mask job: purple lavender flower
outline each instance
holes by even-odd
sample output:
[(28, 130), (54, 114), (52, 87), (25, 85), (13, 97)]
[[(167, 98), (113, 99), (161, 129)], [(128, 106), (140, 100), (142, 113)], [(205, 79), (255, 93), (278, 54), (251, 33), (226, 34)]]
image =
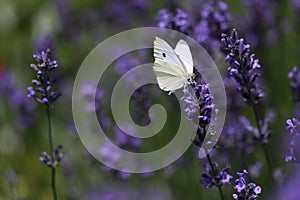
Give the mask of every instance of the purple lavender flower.
[(206, 2), (208, 3), (203, 4), (201, 11), (201, 15), (202, 19), (203, 20), (207, 21), (210, 28), (212, 34), (216, 37), (222, 33), (222, 32), (226, 32), (229, 28), (229, 22), (232, 18), (228, 11), (228, 7), (226, 3), (222, 1), (218, 0), (219, 1), (210, 0)]
[[(139, 138), (134, 137), (125, 133), (116, 126), (114, 129), (115, 139), (118, 146), (121, 146), (125, 148), (137, 148), (141, 146), (142, 142), (143, 141)], [(126, 130), (130, 130), (132, 135), (133, 134), (137, 131), (136, 130), (135, 127), (129, 124), (127, 124)]]
[(249, 169), (249, 174), (250, 174), (252, 178), (256, 178), (260, 176), (261, 172), (262, 164), (261, 162), (256, 162), (255, 164), (250, 166)]
[[(81, 93), (86, 101), (89, 102), (85, 105), (87, 110), (91, 112), (99, 111), (99, 110), (101, 106), (101, 98), (103, 97), (104, 93), (103, 89), (99, 87), (96, 87), (96, 84), (89, 82), (85, 82), (81, 87)], [(92, 97), (94, 97), (93, 90), (95, 86), (96, 88), (95, 98)]]
[[(105, 97), (106, 95), (104, 90), (105, 89), (96, 85), (98, 84), (91, 82), (85, 82), (82, 86), (80, 90), (83, 97), (86, 102), (85, 106), (87, 111), (90, 112), (96, 112), (100, 124), (102, 128), (105, 132), (112, 128), (112, 121), (108, 114), (106, 109), (109, 107), (104, 103), (108, 101)], [(96, 86), (96, 90), (95, 97), (93, 93), (94, 91), (93, 90)]]
[(6, 68), (0, 62), (0, 93), (6, 96), (10, 94), (11, 92), (15, 90), (14, 83), (14, 79), (15, 79), (12, 73), (6, 70)]
[(56, 92), (52, 88), (57, 79), (52, 79), (50, 76), (51, 74), (58, 66), (57, 62), (51, 58), (51, 53), (49, 48), (46, 52), (42, 51), (41, 53), (35, 54), (34, 53), (33, 57), (38, 64), (32, 64), (29, 66), (37, 72), (37, 79), (33, 79), (32, 82), (36, 87), (31, 86), (27, 88), (29, 92), (28, 97), (32, 97), (38, 102), (44, 104), (46, 109), (47, 114), (48, 128), (48, 133), (50, 154), (49, 156), (46, 152), (42, 152), (42, 156), (38, 159), (44, 163), (51, 168), (51, 179), (52, 191), (53, 199), (57, 199), (57, 196), (55, 182), (55, 169), (58, 165), (60, 161), (63, 157), (63, 153), (59, 153), (59, 150), (63, 147), (59, 144), (54, 151), (53, 144), (52, 135), (51, 120), (50, 105), (56, 101), (61, 94)]
[[(181, 99), (185, 104), (185, 110), (188, 120), (192, 120), (199, 119), (198, 129), (196, 134), (197, 138), (192, 140), (193, 144), (197, 146), (197, 147), (201, 147), (205, 137), (211, 135), (207, 134), (207, 130), (206, 130), (212, 119), (212, 110), (214, 106), (213, 101), (212, 103), (213, 98), (208, 89), (208, 84), (203, 83), (200, 77), (199, 83), (195, 81), (191, 83), (191, 87), (186, 86), (183, 90), (184, 95)], [(216, 163), (212, 163), (211, 159), (209, 155), (206, 150), (206, 155), (209, 165), (204, 165), (205, 171), (208, 173), (203, 173), (202, 176), (203, 179), (199, 182), (207, 188), (215, 186), (218, 188), (220, 194), (222, 199), (224, 199), (222, 189), (222, 185), (229, 184), (232, 177), (228, 172), (229, 171), (229, 167), (223, 169), (223, 170), (219, 171)], [(210, 145), (211, 141), (208, 141), (205, 147), (206, 149)]]
[[(207, 127), (212, 120), (211, 115), (212, 117), (212, 110), (214, 106), (213, 101), (212, 103), (213, 98), (208, 89), (209, 85), (201, 82), (201, 78), (198, 82), (194, 82), (190, 85), (193, 87), (184, 87), (183, 91), (184, 95), (181, 99), (185, 104), (185, 110), (188, 120), (199, 119), (199, 124), (197, 132), (197, 139), (192, 139), (193, 144), (194, 144), (200, 148), (207, 134)], [(219, 171), (216, 163), (212, 163), (211, 159), (208, 152), (206, 156), (209, 164), (204, 166), (205, 170), (208, 173), (203, 173), (202, 176), (203, 179), (199, 182), (207, 188), (215, 186), (218, 188), (222, 199), (223, 199), (223, 194), (221, 186), (225, 184), (229, 184), (232, 177), (228, 172), (229, 171), (229, 167), (223, 169), (223, 170)], [(208, 140), (207, 147), (210, 143)]]
[(226, 54), (226, 60), (230, 65), (228, 68), (229, 76), (235, 79), (237, 85), (236, 89), (239, 91), (242, 96), (245, 103), (251, 106), (255, 119), (256, 124), (256, 128), (253, 127), (245, 121), (247, 125), (246, 127), (253, 135), (257, 140), (261, 142), (268, 165), (270, 172), (272, 171), (272, 166), (271, 159), (269, 155), (268, 150), (265, 145), (267, 144), (271, 133), (268, 129), (270, 118), (267, 113), (263, 120), (260, 118), (258, 109), (257, 105), (263, 100), (264, 94), (260, 88), (259, 90), (259, 85), (257, 79), (260, 75), (256, 70), (261, 67), (260, 66), (258, 59), (255, 59), (254, 54), (250, 54), (250, 45), (245, 43), (243, 38), (238, 38), (238, 33), (234, 28), (231, 35), (223, 34), (221, 40), (224, 45), (224, 50)]
[(226, 60), (230, 65), (228, 68), (229, 76), (234, 78), (237, 83), (237, 89), (241, 94), (245, 103), (252, 105), (258, 104), (262, 99), (264, 97), (264, 93), (260, 90), (256, 80), (260, 75), (255, 70), (261, 67), (259, 63), (258, 59), (256, 59), (254, 54), (250, 54), (250, 45), (245, 43), (243, 38), (238, 38), (238, 33), (234, 28), (230, 37), (226, 34), (222, 34), (222, 38), (221, 40), (225, 47), (224, 49), (226, 54)]
[(300, 175), (299, 170), (293, 170), (293, 173), (289, 176), (287, 180), (284, 180), (284, 183), (280, 185), (277, 190), (269, 199), (272, 200), (272, 199), (281, 200), (298, 200), (300, 195), (299, 185), (300, 183)]
[(203, 4), (198, 4), (191, 9), (194, 9), (190, 12), (186, 12), (181, 9), (177, 8), (175, 14), (171, 13), (168, 9), (163, 9), (158, 12), (157, 25), (158, 27), (165, 28), (173, 29), (183, 33), (189, 35), (202, 45), (209, 51), (215, 51), (220, 49), (219, 35), (224, 32), (227, 32), (229, 27), (229, 23), (231, 19), (231, 15), (229, 14), (227, 5), (225, 2), (218, 0), (210, 0)]
[(220, 171), (217, 170), (217, 164), (215, 163), (213, 163), (215, 171), (214, 169), (213, 171), (209, 165), (205, 165), (204, 168), (207, 173), (203, 173), (202, 176), (203, 179), (199, 182), (205, 186), (205, 188), (210, 188), (214, 186), (218, 187), (226, 184), (230, 184), (233, 177), (228, 173), (230, 168), (231, 167), (227, 167), (223, 169)]
[(288, 119), (286, 122), (286, 129), (288, 129), (290, 134), (288, 152), (286, 155), (285, 161), (288, 162), (294, 162), (298, 164), (300, 164), (300, 152), (297, 147), (300, 145), (300, 123), (298, 119), (299, 115), (300, 92), (299, 87), (300, 89), (300, 72), (297, 66), (294, 66), (292, 70), (288, 73), (288, 78), (292, 80), (291, 81), (290, 85), (292, 93), (292, 99), (296, 104), (297, 102), (296, 108), (294, 111), (295, 118)]
[(230, 77), (223, 77), (225, 86), (227, 99), (227, 110), (226, 114), (227, 116), (224, 127), (222, 131), (220, 142), (220, 146), (229, 150), (234, 150), (244, 155), (249, 154), (253, 152), (255, 143), (254, 139), (250, 133), (246, 128), (244, 122), (245, 117), (240, 115), (240, 111), (241, 112), (245, 105), (239, 97), (239, 93), (236, 92), (236, 85), (234, 80), (229, 78)]
[(176, 14), (174, 18), (174, 24), (176, 28), (182, 32), (185, 32), (189, 25), (188, 14), (186, 13), (182, 10), (178, 8), (176, 10)]
[(62, 145), (58, 145), (54, 151), (53, 151), (51, 156), (46, 153), (47, 152), (42, 152), (41, 157), (39, 159), (42, 163), (46, 164), (48, 167), (53, 168), (57, 167), (64, 156), (64, 153), (60, 153), (61, 148), (62, 150)]
[(176, 14), (174, 15), (168, 10), (167, 9), (163, 9), (158, 12), (157, 22), (157, 26), (161, 28), (167, 28), (177, 30), (184, 33), (190, 28), (190, 24), (191, 20), (189, 19), (189, 15), (181, 9), (177, 8), (176, 10)]
[(251, 125), (248, 119), (244, 116), (236, 116), (229, 112), (230, 123), (227, 124), (223, 130), (223, 133), (221, 143), (222, 146), (228, 149), (236, 151), (240, 153), (244, 156), (252, 153), (255, 149), (256, 145), (256, 141), (260, 141), (264, 144), (267, 144), (271, 133), (268, 126), (274, 119), (274, 115), (272, 111), (268, 111), (265, 117), (262, 121), (261, 126), (261, 135), (258, 128)]
[[(152, 2), (151, 1), (143, 0), (131, 0), (127, 1), (124, 5), (124, 2), (120, 0), (112, 0), (114, 1), (109, 1), (104, 8), (103, 13), (104, 16), (109, 23), (109, 25), (119, 29), (125, 26), (129, 27), (128, 26), (132, 21), (139, 22), (141, 19), (144, 24), (148, 22), (147, 15), (148, 17), (147, 12), (152, 9), (148, 9), (150, 8)], [(142, 18), (139, 16), (143, 15), (143, 17)], [(134, 10), (136, 12), (131, 12)]]
[(202, 20), (197, 24), (195, 25), (194, 34), (194, 36), (195, 40), (201, 44), (203, 44), (207, 42), (207, 41), (211, 41), (213, 39), (210, 36), (211, 31), (208, 23), (206, 20)]
[(222, 78), (223, 78), (223, 80), (226, 92), (227, 109), (227, 113), (229, 112), (233, 114), (233, 115), (237, 115), (244, 109), (245, 105), (242, 100), (242, 99), (239, 98), (239, 93), (236, 92), (236, 85), (235, 80), (229, 77), (224, 74)]
[(294, 66), (292, 70), (288, 73), (288, 77), (291, 81), (290, 85), (292, 93), (292, 100), (296, 103), (298, 103), (300, 100), (300, 72), (297, 66)]
[(82, 199), (85, 200), (100, 200), (98, 199), (109, 200), (122, 199), (127, 200), (136, 199), (137, 197), (137, 191), (133, 190), (132, 188), (126, 187), (121, 187), (117, 185), (111, 185), (110, 183), (109, 187), (105, 186), (100, 189), (94, 190), (89, 189), (83, 197)]
[[(113, 129), (114, 138), (112, 142), (113, 142), (121, 148), (124, 149), (132, 151), (136, 150), (141, 147), (142, 141), (140, 138), (137, 138), (129, 135), (125, 133), (117, 126), (116, 125)], [(121, 158), (121, 154), (113, 149), (110, 145), (109, 143), (104, 143), (99, 147), (98, 151), (99, 155), (112, 165), (116, 164)], [(117, 178), (122, 179), (127, 179), (131, 177), (131, 174), (129, 173), (118, 171), (114, 169), (109, 167), (103, 166), (104, 169), (108, 171), (112, 172), (112, 174), (116, 175)], [(134, 133), (134, 131), (136, 131), (134, 127), (129, 124), (126, 129), (129, 130), (131, 129), (133, 131), (130, 133)]]
[(251, 125), (248, 119), (245, 117), (244, 116), (240, 117), (240, 121), (242, 124), (245, 130), (252, 134), (253, 140), (258, 140), (262, 142), (262, 144), (267, 144), (269, 139), (271, 135), (271, 130), (270, 132), (269, 127), (270, 123), (274, 121), (274, 114), (271, 110), (267, 112), (263, 120), (260, 121), (260, 129)]
[(38, 64), (32, 64), (29, 66), (37, 72), (37, 79), (32, 79), (32, 83), (36, 86), (34, 87), (31, 86), (27, 88), (29, 93), (27, 96), (33, 98), (40, 103), (47, 105), (49, 105), (56, 101), (57, 99), (61, 94), (56, 92), (53, 90), (53, 86), (56, 81), (56, 79), (51, 79), (50, 76), (53, 71), (58, 67), (57, 61), (52, 59), (51, 57), (51, 53), (50, 49), (47, 49), (47, 51), (42, 51), (41, 53), (35, 54), (34, 53), (33, 57), (37, 63)]
[[(92, 112), (96, 112), (101, 126), (107, 134), (111, 139), (111, 141), (119, 147), (131, 151), (138, 151), (142, 144), (142, 139), (134, 137), (121, 130), (113, 121), (109, 108), (108, 103), (111, 102), (107, 99), (108, 95), (107, 87), (99, 87), (94, 83), (90, 82), (86, 82), (81, 89), (81, 93), (83, 97), (87, 102), (87, 110)], [(141, 124), (148, 124), (150, 121), (147, 111), (150, 108), (151, 104), (150, 100), (148, 99), (149, 89), (146, 85), (135, 90), (130, 101), (130, 110), (134, 121)], [(115, 71), (117, 75), (122, 75), (127, 72), (131, 69), (138, 65), (138, 59), (131, 55), (127, 54), (127, 55), (121, 57), (115, 64)], [(102, 143), (98, 148), (98, 154), (109, 163), (112, 165), (114, 165), (119, 162), (121, 154), (114, 151), (108, 143)], [(131, 173), (120, 172), (114, 169), (109, 167), (103, 166), (102, 168), (107, 171), (114, 175), (117, 179), (127, 179), (131, 177)], [(126, 130), (130, 130), (131, 134), (135, 133), (137, 131), (133, 125), (129, 124), (123, 124), (126, 128)], [(126, 88), (132, 86), (132, 83), (135, 82), (138, 76), (135, 76), (131, 79), (127, 79), (128, 81), (125, 86)], [(96, 87), (97, 92), (94, 98), (93, 94), (93, 89)], [(151, 173), (141, 175), (145, 177), (152, 175)]]
[[(127, 4), (123, 4), (117, 1), (110, 1), (106, 6), (104, 10), (105, 10), (105, 16), (108, 22), (109, 20), (111, 24), (111, 25), (115, 27), (123, 27), (129, 24), (131, 17), (132, 19), (133, 12), (128, 12), (128, 8), (130, 6)], [(115, 14), (118, 13), (117, 15)]]
[(259, 198), (259, 194), (261, 194), (262, 190), (262, 188), (254, 183), (248, 183), (246, 179), (248, 174), (247, 170), (243, 170), (243, 172), (239, 172), (236, 174), (240, 177), (237, 179), (236, 178), (234, 189), (238, 192), (232, 195), (233, 199), (240, 200), (256, 200)]
[(11, 107), (13, 107), (18, 113), (17, 119), (19, 126), (16, 126), (16, 129), (20, 129), (20, 131), (23, 131), (27, 128), (34, 124), (35, 116), (35, 109), (36, 107), (34, 103), (28, 99), (24, 99), (25, 93), (23, 90), (15, 89), (10, 95), (10, 101)]
[(43, 51), (43, 50), (48, 48), (53, 49), (55, 45), (54, 43), (54, 39), (53, 35), (49, 34), (40, 34), (42, 35), (34, 36), (33, 37), (33, 43), (35, 51), (39, 52)]
[[(232, 149), (242, 154), (242, 155), (249, 154), (253, 152), (255, 148), (255, 143), (254, 138), (251, 133), (247, 127), (249, 124), (248, 120), (243, 116), (236, 116), (229, 113), (230, 114), (228, 118), (230, 119), (223, 130), (222, 135), (221, 134), (222, 139), (219, 141), (223, 142), (220, 144), (227, 149)], [(247, 123), (244, 122), (246, 121)]]
[(14, 172), (16, 171), (10, 170), (6, 171), (4, 174), (4, 178), (7, 183), (11, 188), (15, 188), (18, 180), (17, 174)]
[(184, 95), (181, 99), (185, 104), (185, 110), (187, 117), (188, 120), (192, 120), (196, 118), (199, 119), (199, 124), (201, 127), (205, 127), (207, 125), (211, 122), (212, 108), (213, 110), (214, 105), (212, 101), (213, 99), (212, 95), (208, 92), (209, 85), (200, 83), (200, 84), (195, 82), (193, 87), (192, 89), (189, 87), (185, 87), (183, 90)]
[(300, 10), (300, 1), (298, 0), (291, 0), (292, 3), (294, 7), (298, 10)]
[(120, 75), (122, 75), (140, 64), (139, 60), (133, 56), (129, 54), (122, 56), (116, 61), (115, 68), (115, 72)]
[(158, 21), (157, 26), (161, 28), (172, 28), (173, 18), (173, 16), (171, 12), (170, 11), (166, 9), (163, 9), (158, 12), (157, 21)]
[(251, 43), (253, 48), (259, 49), (269, 47), (267, 46), (275, 42), (276, 42), (279, 36), (278, 22), (276, 22), (276, 12), (278, 8), (277, 4), (269, 0), (243, 0), (245, 10), (242, 14), (242, 16), (238, 16), (236, 21), (237, 27), (239, 27), (240, 32), (244, 34), (247, 41)]
[(73, 39), (76, 34), (78, 34), (79, 29), (78, 27), (79, 23), (78, 14), (80, 13), (75, 13), (74, 10), (72, 3), (72, 1), (68, 0), (54, 0), (54, 3), (57, 8), (58, 15), (59, 15), (62, 26), (61, 27), (61, 35), (67, 40)]
[(106, 142), (102, 143), (98, 150), (99, 155), (108, 161), (113, 164), (117, 162), (118, 162), (121, 157), (121, 153), (117, 151), (113, 151), (115, 150), (112, 148), (110, 143)]
[(116, 174), (119, 179), (124, 180), (125, 180), (131, 177), (132, 174), (127, 172), (117, 171)]
[[(247, 155), (251, 154), (255, 149), (257, 140), (261, 140), (263, 144), (267, 143), (271, 133), (269, 129), (270, 123), (274, 121), (274, 114), (271, 110), (266, 112), (264, 118), (259, 120), (261, 132), (261, 137), (258, 128), (252, 125), (246, 116), (241, 115), (241, 114), (247, 105), (243, 103), (242, 99), (238, 98), (240, 94), (236, 90), (236, 85), (235, 80), (229, 77), (223, 77), (224, 82), (226, 90), (227, 100), (227, 110), (226, 114), (227, 116), (224, 128), (223, 128), (221, 138), (219, 145), (231, 151), (235, 151), (241, 154), (243, 158)], [(244, 165), (247, 166), (246, 160), (244, 160)]]
[(191, 17), (193, 18), (194, 26), (193, 30), (192, 37), (202, 45), (210, 52), (214, 52), (219, 50), (221, 46), (219, 39), (219, 35), (224, 32), (228, 32), (229, 27), (229, 23), (232, 18), (228, 10), (227, 4), (223, 1), (217, 0), (218, 1), (210, 0), (199, 6), (199, 8), (195, 7), (193, 13)]
[(17, 130), (24, 131), (24, 129), (28, 128), (29, 127), (33, 124), (35, 116), (34, 112), (35, 110), (35, 106), (33, 102), (26, 98), (24, 99), (25, 94), (23, 90), (24, 89), (19, 89), (16, 82), (16, 78), (14, 73), (9, 71), (3, 66), (2, 67), (0, 63), (0, 93), (3, 98), (8, 101), (9, 104), (11, 108), (17, 112), (17, 120), (15, 126)]
[(290, 134), (290, 140), (289, 145), (288, 152), (285, 159), (286, 162), (294, 162), (298, 164), (300, 164), (300, 152), (298, 146), (299, 148), (300, 142), (300, 122), (295, 118), (291, 118), (286, 121), (286, 129), (288, 129)]
[(214, 185), (213, 180), (210, 176), (204, 173), (203, 175), (202, 173), (202, 177), (203, 179), (199, 182), (205, 186), (205, 188), (210, 188)]
[(154, 184), (149, 184), (145, 187), (141, 185), (138, 189), (134, 189), (134, 188), (124, 184), (115, 184), (117, 183), (112, 184), (108, 182), (108, 183), (104, 185), (100, 188), (89, 188), (85, 195), (80, 199), (87, 200), (100, 200), (98, 199), (105, 200), (135, 200), (139, 199), (156, 200), (170, 200), (175, 198), (169, 188), (163, 185), (158, 186)]
[(150, 123), (150, 121), (151, 121), (147, 112), (151, 106), (152, 102), (151, 99), (149, 99), (147, 95), (150, 93), (154, 93), (146, 87), (141, 87), (134, 92), (132, 96), (132, 109), (133, 117), (132, 115), (133, 120), (141, 125), (146, 125)]
[[(110, 146), (112, 145), (107, 142), (105, 142), (99, 147), (98, 152), (99, 156), (100, 156), (112, 165), (114, 165), (120, 161), (121, 157), (122, 156), (120, 152), (116, 151), (115, 150), (115, 149)], [(131, 177), (131, 173), (130, 173), (119, 171), (116, 170), (107, 166), (102, 166), (102, 170), (103, 169), (110, 172), (118, 178), (123, 180)]]
[[(155, 95), (151, 89), (151, 88), (145, 85), (135, 90), (132, 96), (130, 104), (132, 109), (132, 116), (133, 120), (141, 125), (146, 125), (150, 123), (150, 119), (147, 112), (149, 109), (151, 105), (151, 101), (148, 94), (151, 93)], [(146, 56), (144, 55), (149, 55), (149, 52), (145, 51), (139, 51), (138, 55), (127, 54), (119, 58), (116, 62), (114, 66), (115, 71), (118, 75), (122, 75), (140, 64), (147, 61), (146, 60)], [(132, 87), (134, 82), (138, 82), (138, 80), (143, 79), (143, 74), (139, 73), (135, 73), (133, 74), (131, 73), (126, 81), (126, 83), (125, 88), (131, 90)]]

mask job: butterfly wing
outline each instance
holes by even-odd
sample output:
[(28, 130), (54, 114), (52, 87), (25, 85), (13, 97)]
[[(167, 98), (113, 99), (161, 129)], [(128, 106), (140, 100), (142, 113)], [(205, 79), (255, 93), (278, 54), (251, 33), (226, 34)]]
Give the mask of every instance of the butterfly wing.
[(180, 40), (176, 45), (175, 49), (174, 50), (176, 54), (177, 54), (181, 61), (184, 65), (185, 70), (188, 74), (192, 74), (193, 72), (193, 60), (192, 55), (190, 49), (188, 45), (185, 40)]
[(161, 60), (155, 60), (153, 69), (155, 73), (157, 81), (159, 86), (161, 90), (173, 92), (178, 89), (183, 87), (186, 83), (187, 85), (186, 73), (183, 69), (174, 64), (173, 63)]
[(156, 38), (154, 41), (154, 56), (155, 60), (162, 60), (172, 64), (176, 65), (184, 70), (184, 65), (180, 59), (178, 57), (174, 50), (167, 42), (162, 39), (158, 37), (156, 37)]

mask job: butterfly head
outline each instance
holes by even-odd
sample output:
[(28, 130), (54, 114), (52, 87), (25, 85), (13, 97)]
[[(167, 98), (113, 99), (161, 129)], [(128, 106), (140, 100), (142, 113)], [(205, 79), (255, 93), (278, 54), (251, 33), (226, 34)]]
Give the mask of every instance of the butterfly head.
[(187, 76), (187, 80), (189, 83), (193, 82), (196, 76), (195, 73), (191, 73), (193, 74), (188, 74)]

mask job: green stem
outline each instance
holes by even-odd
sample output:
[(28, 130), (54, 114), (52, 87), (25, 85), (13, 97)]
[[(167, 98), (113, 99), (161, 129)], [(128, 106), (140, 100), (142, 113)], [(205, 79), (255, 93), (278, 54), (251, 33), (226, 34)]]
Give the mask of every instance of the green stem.
[(270, 158), (268, 150), (265, 143), (263, 143), (264, 135), (263, 136), (261, 125), (260, 125), (258, 113), (256, 108), (255, 105), (252, 105), (252, 109), (254, 114), (255, 119), (258, 130), (262, 143), (263, 150), (265, 155), (265, 157), (267, 161), (268, 167), (270, 171), (271, 175), (272, 173), (272, 165), (271, 158)]
[(247, 169), (249, 169), (246, 159), (245, 160), (246, 156), (244, 152), (243, 151), (242, 156), (243, 168), (247, 170), (248, 172), (249, 170)]
[(51, 184), (52, 188), (53, 200), (57, 200), (56, 183), (55, 185), (55, 167), (52, 167), (51, 170)]
[[(207, 153), (207, 149), (205, 150), (206, 152), (206, 156), (210, 166), (215, 176), (216, 175), (217, 175), (215, 168), (213, 165), (212, 161), (208, 152)], [(220, 185), (217, 185), (218, 190), (220, 194), (222, 200), (224, 200), (224, 197), (222, 189)]]
[(224, 200), (225, 199), (223, 193), (221, 186), (218, 186), (218, 189), (222, 200)]
[[(50, 154), (52, 161), (54, 160), (53, 155), (53, 147), (52, 134), (51, 121), (50, 108), (48, 104), (46, 108), (47, 110), (48, 127), (49, 146), (50, 150)], [(55, 168), (53, 165), (51, 168), (51, 184), (52, 190), (53, 200), (57, 200), (56, 186), (55, 181)]]
[(52, 155), (53, 149), (52, 134), (51, 121), (50, 108), (48, 104), (46, 107), (47, 111), (48, 127), (48, 131), (49, 145), (50, 149), (51, 157), (53, 157)]
[[(209, 154), (208, 149), (207, 151), (206, 147), (203, 148), (205, 148), (206, 156), (207, 159), (212, 171), (214, 175), (217, 175), (217, 173), (212, 161)], [(221, 200), (224, 200), (225, 199), (223, 193), (221, 186), (222, 185), (217, 185), (217, 187), (221, 197)], [(204, 132), (204, 135), (206, 135), (206, 127), (203, 128)]]
[[(259, 117), (256, 107), (256, 105), (252, 99), (251, 100), (251, 105), (254, 115), (257, 127), (261, 141), (261, 143), (263, 147), (263, 149), (267, 163), (271, 176), (272, 178), (272, 165), (271, 160), (269, 155), (268, 150), (263, 142), (264, 138), (264, 135), (263, 135)], [(248, 85), (249, 84), (246, 84), (246, 88), (247, 88), (249, 94), (251, 94), (251, 91)], [(245, 70), (243, 73), (246, 74)]]

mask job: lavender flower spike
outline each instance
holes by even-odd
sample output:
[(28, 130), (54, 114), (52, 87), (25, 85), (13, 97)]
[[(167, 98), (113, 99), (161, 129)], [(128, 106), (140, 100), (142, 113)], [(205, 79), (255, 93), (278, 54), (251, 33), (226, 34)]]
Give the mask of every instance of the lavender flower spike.
[[(257, 79), (260, 75), (256, 70), (261, 67), (258, 59), (256, 59), (254, 54), (250, 54), (250, 45), (245, 43), (244, 38), (238, 38), (238, 33), (234, 28), (230, 36), (226, 34), (221, 34), (221, 40), (224, 45), (224, 50), (226, 54), (226, 60), (230, 65), (228, 69), (229, 76), (234, 78), (237, 84), (236, 90), (237, 89), (243, 97), (243, 101), (252, 107), (253, 112), (255, 119), (257, 127), (257, 133), (254, 133), (261, 143), (264, 150), (265, 156), (268, 164), (270, 175), (271, 176), (272, 167), (272, 163), (266, 145), (270, 136), (270, 131), (267, 130), (268, 126), (268, 123), (263, 124), (260, 118), (259, 113), (256, 106), (260, 103), (264, 96), (264, 94), (260, 88)], [(267, 122), (270, 120), (265, 120)]]
[(259, 194), (261, 194), (262, 190), (262, 188), (254, 183), (248, 183), (246, 179), (248, 172), (245, 170), (242, 171), (244, 172), (239, 172), (236, 174), (240, 177), (237, 179), (236, 178), (234, 189), (238, 192), (232, 195), (233, 199), (238, 200), (256, 200), (259, 198)]
[(300, 164), (300, 152), (298, 146), (299, 148), (300, 142), (300, 121), (295, 118), (291, 118), (286, 121), (286, 129), (288, 129), (290, 133), (289, 150), (286, 156), (285, 161), (288, 162), (294, 162), (298, 164)]
[(29, 66), (37, 72), (37, 79), (33, 79), (32, 82), (34, 86), (34, 87), (31, 86), (27, 88), (28, 92), (29, 92), (27, 96), (33, 98), (40, 103), (47, 105), (49, 105), (53, 103), (61, 94), (54, 91), (52, 87), (53, 85), (56, 81), (56, 79), (52, 79), (50, 78), (51, 72), (57, 68), (58, 66), (57, 61), (52, 59), (51, 57), (51, 53), (50, 49), (47, 49), (47, 51), (42, 51), (41, 53), (35, 54), (34, 53), (33, 57), (37, 63), (38, 64), (32, 64)]
[(222, 34), (222, 42), (225, 46), (226, 60), (230, 65), (228, 68), (229, 76), (234, 78), (238, 84), (237, 89), (241, 94), (245, 103), (252, 105), (258, 104), (264, 96), (264, 94), (258, 87), (256, 80), (259, 75), (256, 71), (260, 66), (258, 59), (255, 59), (254, 54), (250, 54), (250, 45), (245, 43), (244, 38), (238, 38), (238, 33), (234, 28), (230, 37), (226, 34)]
[(55, 92), (52, 87), (56, 80), (50, 77), (51, 73), (58, 67), (57, 61), (51, 58), (51, 52), (48, 48), (47, 51), (43, 51), (40, 53), (33, 55), (33, 57), (37, 63), (36, 64), (32, 64), (29, 66), (37, 72), (37, 79), (33, 79), (32, 82), (35, 86), (33, 87), (31, 86), (27, 88), (29, 92), (28, 97), (32, 97), (38, 102), (44, 104), (47, 112), (48, 126), (48, 133), (49, 143), (50, 155), (45, 152), (43, 152), (39, 160), (44, 163), (51, 168), (51, 186), (52, 190), (53, 200), (57, 200), (56, 186), (55, 181), (55, 169), (58, 164), (63, 157), (63, 153), (59, 152), (62, 147), (60, 144), (54, 151), (53, 147), (51, 121), (50, 105), (57, 100), (60, 95), (60, 93)]
[(291, 79), (290, 88), (291, 86), (292, 96), (292, 100), (296, 103), (300, 102), (300, 72), (297, 66), (294, 66), (292, 70), (288, 73), (288, 78)]
[(200, 83), (200, 84), (195, 82), (192, 90), (190, 87), (185, 87), (183, 90), (184, 95), (181, 99), (185, 104), (185, 111), (187, 115), (187, 119), (190, 120), (197, 118), (199, 119), (199, 124), (201, 127), (205, 127), (207, 125), (211, 122), (212, 108), (213, 110), (214, 105), (212, 101), (213, 99), (212, 95), (208, 92), (209, 85)]
[(48, 167), (53, 168), (57, 167), (64, 156), (64, 153), (60, 153), (61, 148), (62, 150), (62, 145), (58, 145), (54, 151), (52, 152), (52, 156), (48, 155), (46, 152), (42, 152), (41, 155), (42, 156), (38, 159), (42, 162), (45, 163)]
[(214, 163), (214, 169), (216, 169), (216, 170), (212, 170), (210, 166), (209, 165), (205, 165), (204, 168), (207, 173), (203, 173), (202, 176), (203, 179), (199, 182), (205, 186), (205, 188), (210, 188), (214, 186), (218, 187), (226, 184), (230, 184), (233, 177), (228, 173), (230, 168), (229, 166), (219, 171), (217, 169), (217, 165), (218, 164)]

